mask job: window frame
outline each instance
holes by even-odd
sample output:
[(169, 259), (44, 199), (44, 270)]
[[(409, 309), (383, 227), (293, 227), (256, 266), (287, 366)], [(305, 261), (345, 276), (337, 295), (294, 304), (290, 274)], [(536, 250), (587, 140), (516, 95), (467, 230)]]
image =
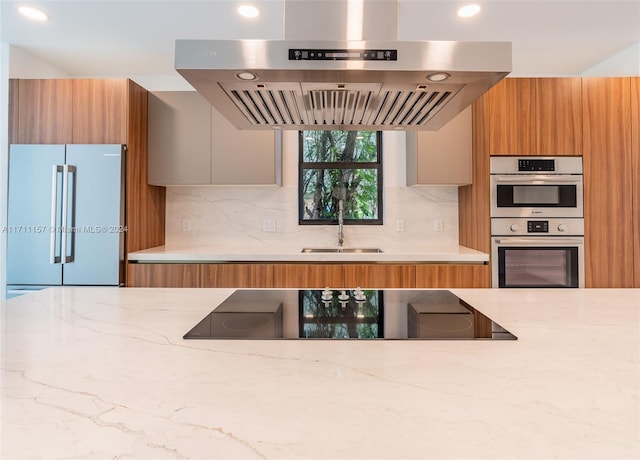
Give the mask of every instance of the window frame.
[(376, 150), (377, 162), (307, 162), (303, 161), (304, 136), (304, 130), (298, 131), (298, 221), (299, 225), (338, 225), (338, 218), (332, 219), (303, 219), (304, 213), (303, 185), (304, 181), (304, 171), (311, 169), (319, 170), (324, 169), (375, 169), (377, 172), (377, 187), (378, 215), (376, 219), (343, 219), (344, 225), (383, 225), (383, 170), (382, 147), (382, 131), (375, 131), (376, 135)]

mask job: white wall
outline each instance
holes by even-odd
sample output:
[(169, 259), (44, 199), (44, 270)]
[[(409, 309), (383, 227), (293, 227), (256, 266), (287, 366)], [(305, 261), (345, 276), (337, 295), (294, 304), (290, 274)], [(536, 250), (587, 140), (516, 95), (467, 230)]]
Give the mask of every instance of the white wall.
[[(285, 131), (283, 138), (283, 186), (225, 186), (167, 187), (167, 218), (166, 245), (191, 246), (224, 245), (232, 247), (299, 246), (337, 246), (336, 225), (298, 225), (298, 206), (297, 131)], [(405, 133), (385, 132), (383, 136), (384, 226), (345, 226), (345, 246), (377, 246), (388, 247), (409, 242), (427, 245), (458, 245), (458, 190), (457, 186), (406, 187), (405, 158)], [(274, 219), (277, 223), (277, 232), (262, 232), (263, 219)], [(444, 232), (435, 232), (434, 219), (444, 219)], [(404, 219), (405, 232), (396, 231), (397, 219)], [(191, 232), (183, 231), (183, 220), (191, 221)]]
[(637, 43), (584, 72), (581, 76), (588, 77), (597, 77), (640, 76), (640, 43)]
[(10, 78), (67, 78), (71, 76), (67, 73), (20, 48), (12, 45), (10, 46), (8, 74)]
[(6, 298), (6, 248), (7, 234), (5, 230), (7, 226), (7, 194), (8, 188), (7, 184), (8, 174), (8, 87), (9, 61), (9, 45), (4, 42), (0, 42), (0, 180), (0, 288), (0, 299)]

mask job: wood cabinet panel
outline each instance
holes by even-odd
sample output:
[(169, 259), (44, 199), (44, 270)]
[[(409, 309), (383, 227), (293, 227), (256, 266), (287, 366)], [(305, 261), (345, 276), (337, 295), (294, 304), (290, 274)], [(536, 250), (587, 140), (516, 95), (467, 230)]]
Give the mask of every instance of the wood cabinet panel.
[(421, 265), (397, 264), (283, 264), (221, 263), (217, 264), (129, 263), (128, 268), (128, 287), (194, 287), (217, 288), (284, 288), (319, 289), (328, 286), (334, 289), (359, 287), (366, 288), (472, 288), (489, 286), (489, 265)]
[(632, 163), (633, 167), (632, 172), (633, 202), (633, 225), (634, 255), (633, 259), (634, 275), (634, 286), (640, 289), (640, 77), (635, 77), (631, 79), (631, 141)]
[(125, 113), (127, 121), (127, 154), (126, 161), (127, 165), (126, 182), (127, 193), (126, 200), (126, 221), (128, 229), (126, 237), (126, 249), (127, 253), (157, 246), (164, 244), (165, 239), (166, 188), (148, 185), (147, 180), (148, 168), (147, 119), (148, 115), (147, 102), (148, 92), (131, 80), (126, 80), (128, 86), (127, 105)]
[(536, 120), (536, 147), (534, 153), (544, 155), (577, 155), (582, 154), (582, 111), (581, 78), (535, 78), (536, 88), (536, 104), (535, 108)]
[(9, 79), (8, 96), (8, 111), (9, 115), (8, 120), (8, 144), (19, 143), (18, 127), (19, 107), (19, 79)]
[(486, 126), (488, 139), (488, 154), (534, 154), (536, 150), (536, 125), (535, 111), (536, 89), (535, 80), (527, 78), (508, 78), (503, 80), (485, 94), (488, 116), (488, 121)]
[(350, 264), (344, 266), (345, 276), (344, 286), (350, 288), (360, 287), (368, 289), (375, 288), (411, 288), (415, 287), (416, 265), (392, 264)]
[(346, 287), (344, 280), (344, 265), (338, 264), (275, 264), (273, 268), (273, 283), (274, 287), (283, 288), (323, 288), (327, 286), (334, 288), (339, 288)]
[(490, 207), (489, 170), (490, 166), (488, 148), (488, 134), (487, 123), (489, 118), (487, 98), (483, 97), (473, 103), (472, 170), (472, 185), (458, 188), (459, 202), (458, 206), (459, 222), (459, 243), (464, 246), (490, 254)]
[(200, 264), (128, 264), (127, 271), (127, 287), (148, 287), (193, 288), (200, 287)]
[(267, 264), (228, 264), (205, 264), (201, 265), (200, 278), (200, 286), (211, 288), (269, 288), (273, 287), (273, 265)]
[(73, 128), (72, 143), (115, 144), (125, 144), (127, 140), (127, 79), (79, 79), (73, 81)]
[(489, 154), (516, 155), (574, 155), (582, 153), (582, 127), (581, 78), (509, 78), (502, 81), (484, 95), (487, 106), (486, 114), (488, 118), (486, 125)]
[(630, 120), (631, 82), (629, 78), (584, 78), (583, 83), (583, 119), (585, 230), (586, 288), (610, 287), (633, 287), (633, 238), (629, 235), (633, 228), (633, 185), (631, 145), (631, 125)]
[(491, 286), (490, 277), (490, 265), (418, 265), (416, 268), (416, 288), (486, 288)]
[(13, 142), (25, 144), (63, 144), (70, 143), (72, 138), (72, 81), (65, 79), (56, 80), (44, 79), (23, 79), (18, 81), (12, 89), (17, 88), (17, 101), (13, 101), (13, 109), (18, 105), (17, 116), (11, 114), (12, 118), (18, 122), (12, 129), (17, 135)]

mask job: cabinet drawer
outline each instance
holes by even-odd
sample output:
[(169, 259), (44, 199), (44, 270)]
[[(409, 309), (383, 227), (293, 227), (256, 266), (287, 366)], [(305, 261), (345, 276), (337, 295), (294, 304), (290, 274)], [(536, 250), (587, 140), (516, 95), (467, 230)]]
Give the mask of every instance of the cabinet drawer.
[(486, 288), (490, 287), (490, 265), (418, 265), (416, 268), (416, 288)]
[(371, 264), (355, 264), (345, 266), (345, 286), (351, 288), (359, 287), (366, 288), (411, 288), (415, 287), (416, 265)]

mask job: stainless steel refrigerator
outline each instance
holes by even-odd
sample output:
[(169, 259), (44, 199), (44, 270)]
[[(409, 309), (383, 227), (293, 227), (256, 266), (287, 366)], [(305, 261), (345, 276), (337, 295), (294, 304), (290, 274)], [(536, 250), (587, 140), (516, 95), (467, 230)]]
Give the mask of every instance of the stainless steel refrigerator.
[(8, 297), (27, 291), (58, 285), (119, 285), (122, 281), (124, 257), (124, 239), (126, 230), (124, 216), (124, 159), (126, 147), (118, 144), (100, 145), (34, 145), (16, 144), (10, 146), (9, 161), (7, 252), (7, 279)]

